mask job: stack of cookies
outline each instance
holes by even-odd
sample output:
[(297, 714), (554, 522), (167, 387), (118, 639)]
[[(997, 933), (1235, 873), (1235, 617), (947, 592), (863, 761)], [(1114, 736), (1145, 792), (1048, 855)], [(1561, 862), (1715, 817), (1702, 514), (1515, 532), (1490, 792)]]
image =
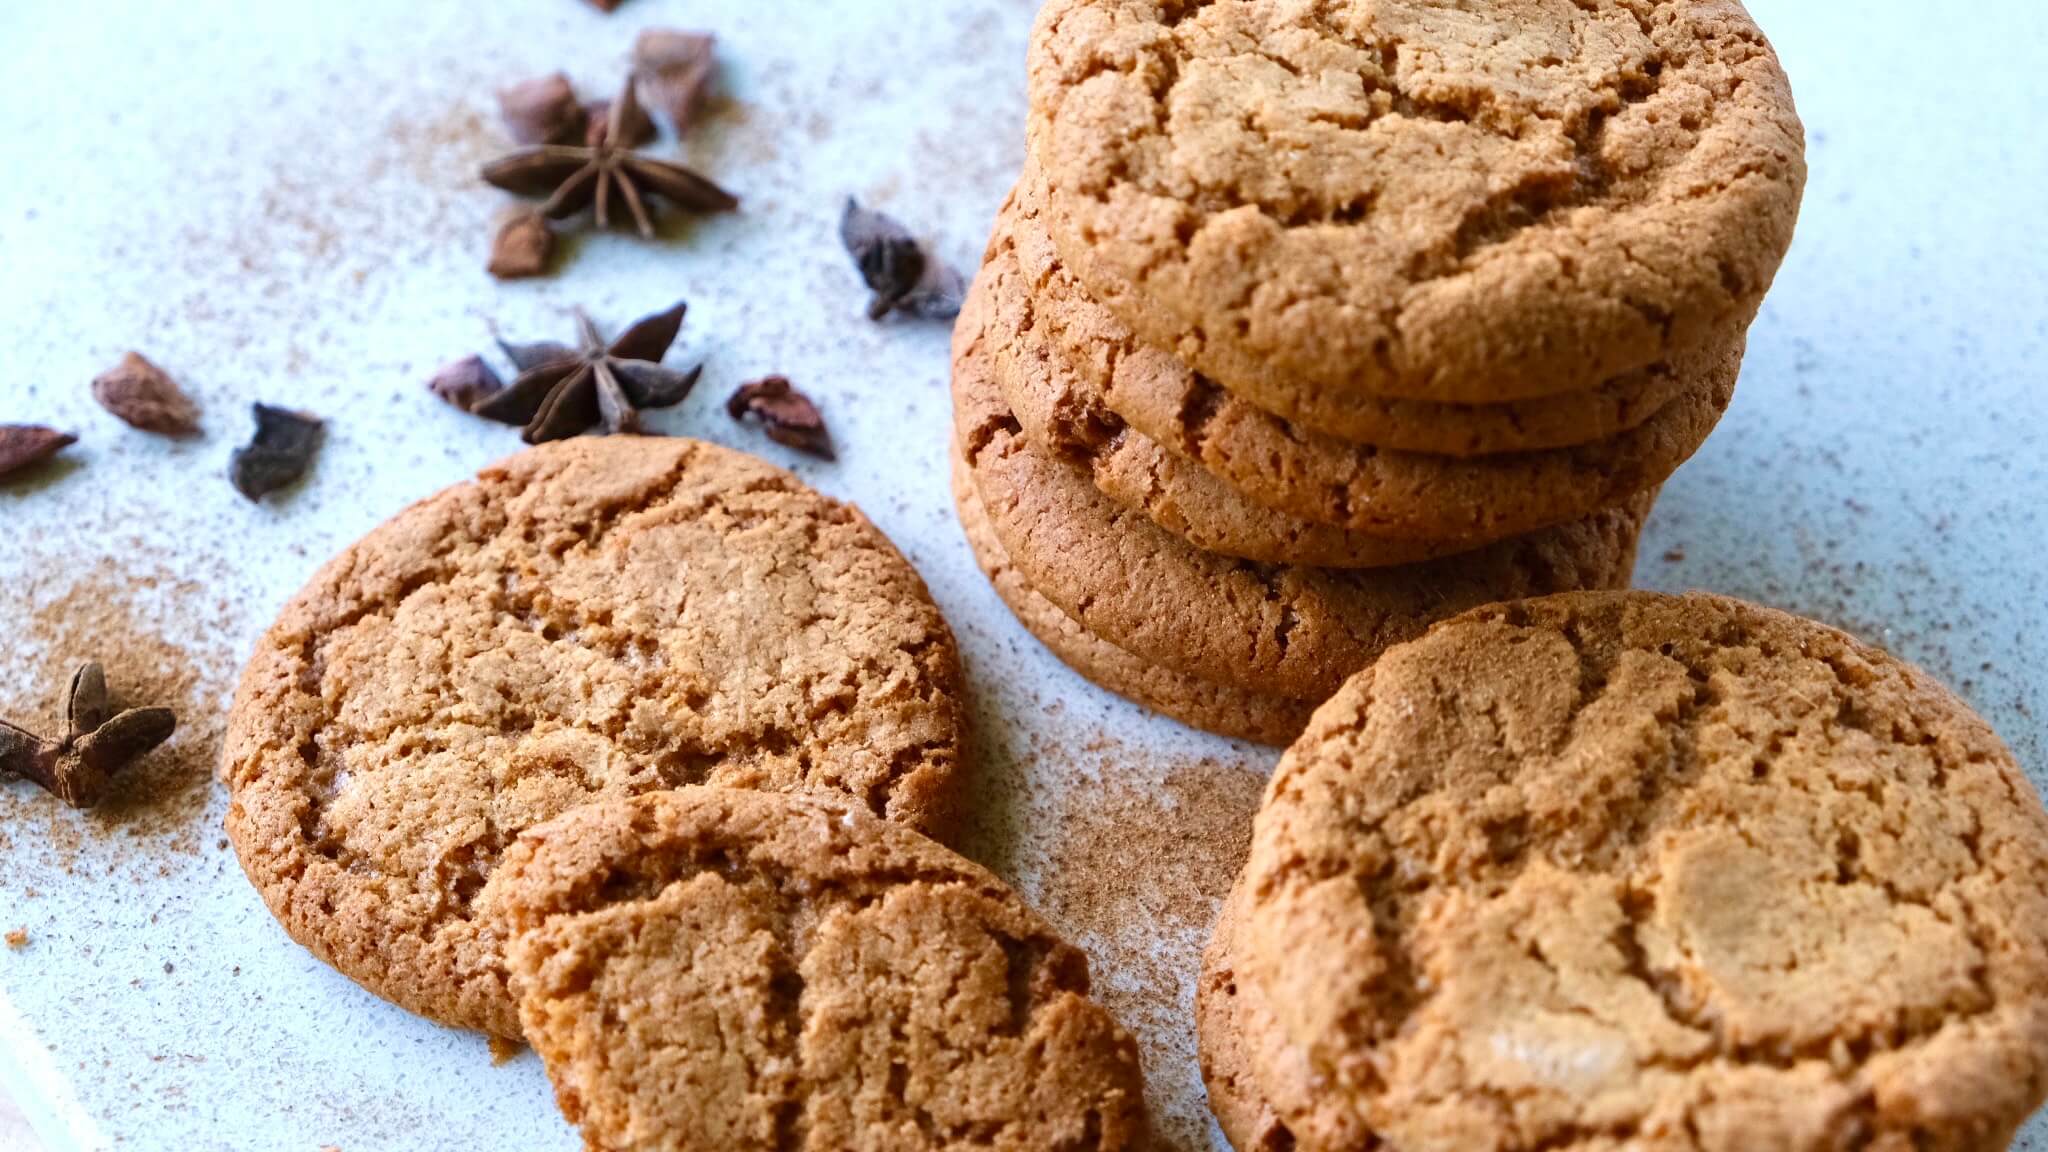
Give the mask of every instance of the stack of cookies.
[(1272, 742), (1291, 740), (1314, 707), (1385, 649), (1444, 618), (1492, 600), (1627, 585), (1637, 536), (1659, 485), (1705, 441), (1732, 398), (1748, 327), (1791, 239), (1804, 179), (1802, 132), (1777, 59), (1737, 4), (1715, 0), (1480, 6), (1053, 0), (1040, 15), (1032, 47), (1029, 164), (1002, 213), (955, 338), (956, 495), (971, 544), (1006, 602), (1064, 660), (1103, 685), (1202, 728)]

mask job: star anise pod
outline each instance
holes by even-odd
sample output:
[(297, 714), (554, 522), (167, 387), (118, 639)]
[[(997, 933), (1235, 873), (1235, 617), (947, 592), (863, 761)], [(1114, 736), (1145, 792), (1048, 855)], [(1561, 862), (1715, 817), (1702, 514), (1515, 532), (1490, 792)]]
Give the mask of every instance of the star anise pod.
[(523, 439), (532, 444), (572, 437), (599, 423), (608, 434), (637, 432), (640, 410), (671, 407), (687, 397), (702, 372), (701, 366), (684, 373), (664, 367), (660, 363), (680, 332), (687, 306), (680, 302), (671, 309), (640, 319), (608, 346), (588, 316), (577, 309), (578, 347), (549, 343), (499, 345), (521, 373), (509, 387), (471, 408), (475, 415), (524, 427)]
[(137, 758), (169, 739), (176, 729), (176, 718), (170, 709), (158, 707), (114, 711), (101, 665), (89, 662), (74, 672), (67, 695), (65, 736), (59, 740), (51, 740), (0, 720), (0, 769), (32, 781), (73, 808), (91, 809), (104, 798), (113, 775)]
[(683, 166), (641, 154), (631, 147), (634, 126), (644, 118), (631, 77), (608, 107), (606, 130), (584, 146), (544, 145), (522, 149), (485, 166), (481, 175), (488, 183), (520, 196), (545, 199), (538, 210), (547, 219), (564, 219), (591, 207), (598, 227), (610, 227), (614, 195), (623, 200), (641, 237), (652, 239), (655, 229), (647, 200), (656, 196), (690, 213), (728, 212), (739, 207), (737, 198), (697, 172)]

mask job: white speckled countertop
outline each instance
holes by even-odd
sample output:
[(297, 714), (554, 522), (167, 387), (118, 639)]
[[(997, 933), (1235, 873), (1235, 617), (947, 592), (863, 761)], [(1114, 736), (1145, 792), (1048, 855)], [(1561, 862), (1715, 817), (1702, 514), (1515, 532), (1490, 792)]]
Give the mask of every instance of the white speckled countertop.
[[(962, 637), (985, 737), (973, 848), (1092, 953), (1104, 998), (1140, 1034), (1166, 1145), (1222, 1148), (1203, 1111), (1186, 1007), (1209, 915), (1234, 869), (1270, 753), (1191, 734), (1084, 685), (1022, 634), (978, 575), (954, 526), (945, 484), (945, 332), (861, 321), (862, 294), (833, 239), (839, 198), (858, 192), (936, 236), (968, 266), (1021, 159), (1022, 61), (1033, 0), (633, 0), (609, 18), (570, 0), (489, 3), (8, 0), (0, 15), (0, 262), (0, 420), (56, 423), (84, 434), (68, 465), (0, 491), (0, 715), (44, 715), (68, 661), (96, 654), (123, 683), (167, 693), (188, 724), (132, 797), (93, 817), (62, 812), (20, 783), (0, 786), (0, 928), (25, 930), (26, 946), (0, 950), (0, 1076), (54, 1152), (103, 1149), (574, 1148), (532, 1057), (493, 1067), (482, 1039), (437, 1028), (367, 996), (293, 946), (269, 918), (220, 838), (223, 797), (207, 775), (242, 653), (319, 561), (401, 507), (517, 447), (513, 432), (466, 418), (425, 396), (419, 383), (440, 361), (485, 347), (490, 319), (517, 336), (552, 337), (577, 303), (613, 325), (687, 296), (684, 352), (711, 364), (699, 395), (655, 425), (761, 450), (865, 509), (918, 563)], [(1989, 0), (1949, 12), (1906, 0), (1752, 0), (1792, 74), (1810, 136), (1812, 180), (1797, 244), (1753, 333), (1741, 396), (1713, 442), (1665, 491), (1638, 573), (1646, 586), (1721, 590), (1813, 615), (1885, 644), (1956, 685), (2004, 734), (2039, 784), (2048, 765), (2048, 557), (2048, 234), (2039, 217), (2048, 178), (2048, 18), (2032, 0)], [(664, 23), (717, 31), (728, 93), (689, 154), (746, 197), (746, 210), (647, 245), (616, 235), (580, 243), (556, 278), (506, 287), (480, 272), (489, 222), (506, 201), (472, 177), (503, 146), (490, 95), (499, 83), (563, 67), (594, 97), (615, 85), (635, 30)], [(274, 507), (245, 506), (219, 477), (258, 397), (327, 414), (331, 439), (308, 485)], [(127, 431), (93, 407), (85, 383), (133, 346), (163, 363), (206, 404), (207, 438), (174, 446)], [(800, 462), (726, 422), (717, 402), (742, 377), (784, 371), (823, 400), (844, 453), (837, 466)], [(2019, 1146), (2048, 1152), (2040, 1117)]]

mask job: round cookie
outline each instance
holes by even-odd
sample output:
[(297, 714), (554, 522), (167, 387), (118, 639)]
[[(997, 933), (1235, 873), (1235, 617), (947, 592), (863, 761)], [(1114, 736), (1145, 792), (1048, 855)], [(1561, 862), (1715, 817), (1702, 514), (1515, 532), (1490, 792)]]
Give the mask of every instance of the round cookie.
[[(1114, 412), (1128, 442), (1133, 434), (1200, 465), (1243, 501), (1290, 517), (1373, 537), (1492, 540), (1581, 517), (1668, 479), (1707, 440), (1734, 396), (1746, 338), (1739, 334), (1685, 351), (1648, 374), (1683, 383), (1677, 394), (1643, 421), (1598, 441), (1557, 449), (1463, 459), (1390, 450), (1301, 429), (1194, 373), (1173, 356), (1130, 341), (1129, 333), (1102, 310), (1040, 306), (1042, 316), (1080, 316), (1066, 341), (1072, 369), (1064, 385), (1091, 404)], [(1044, 241), (1031, 241), (1028, 188), (1016, 200), (1014, 252), (1032, 284), (1057, 285), (1058, 258)], [(1006, 235), (999, 230), (995, 247), (998, 258)], [(1119, 443), (1124, 458), (1136, 451)]]
[(992, 874), (915, 833), (828, 798), (695, 787), (584, 806), (522, 835), (487, 888), (483, 906), (506, 927), (524, 1031), (544, 1061), (563, 1110), (593, 1149), (774, 1151), (789, 1148), (958, 1150), (1085, 1148), (1106, 1152), (1143, 1147), (1146, 1123), (1137, 1046), (1089, 996), (1088, 962)]
[(1000, 337), (987, 342), (999, 392), (1029, 438), (1044, 453), (1070, 462), (1090, 475), (1097, 488), (1121, 506), (1137, 511), (1200, 550), (1256, 561), (1339, 568), (1373, 568), (1410, 564), (1479, 547), (1486, 541), (1403, 540), (1314, 523), (1248, 501), (1199, 464), (1176, 456), (1125, 424), (1079, 376), (1047, 338), (1018, 262), (1000, 223), (989, 256), (972, 287), (960, 324), (987, 324)]
[(1257, 564), (1199, 551), (1101, 494), (1079, 473), (1032, 451), (994, 389), (985, 338), (977, 325), (956, 328), (953, 373), (956, 438), (997, 539), (1024, 581), (1095, 635), (1138, 658), (1214, 684), (1303, 699), (1323, 699), (1388, 646), (1419, 634), (1431, 623), (1491, 601), (1556, 591), (1626, 586), (1633, 569), (1635, 544), (1652, 496), (1578, 522), (1426, 564), (1358, 572)]
[(962, 528), (977, 562), (999, 596), (1028, 631), (1071, 668), (1095, 684), (1189, 726), (1228, 737), (1279, 747), (1289, 744), (1304, 728), (1318, 701), (1291, 699), (1204, 681), (1143, 660), (1088, 632), (1079, 622), (1031, 588), (1014, 569), (989, 523), (965, 466), (954, 453), (953, 488)]
[[(1285, 1042), (1256, 984), (1239, 977), (1238, 934), (1245, 897), (1240, 883), (1227, 895), (1205, 951), (1195, 997), (1201, 1071), (1213, 1115), (1237, 1152), (1290, 1152), (1299, 1147), (1369, 1147), (1369, 1133), (1340, 1108), (1329, 1108), (1303, 1053)], [(1292, 1126), (1282, 1115), (1283, 1110), (1296, 1118)]]
[(1074, 272), (1142, 338), (1268, 408), (1294, 418), (1318, 392), (1484, 405), (1589, 389), (1748, 323), (1792, 238), (1805, 177), (1803, 135), (1786, 78), (1762, 34), (1735, 0), (1529, 0), (1456, 7), (1416, 0), (1283, 4), (1228, 0), (1192, 6), (1176, 0), (1051, 0), (1039, 14), (1030, 57), (1030, 150), (1046, 176), (1048, 225)]
[(1374, 1134), (1368, 1145), (1302, 1143), (1303, 1148), (1582, 1150), (1647, 1147), (1719, 1152), (1932, 1148), (1963, 1152), (2000, 1150), (2048, 1093), (2048, 817), (2008, 750), (1967, 707), (1921, 672), (1827, 627), (1721, 597), (1577, 594), (1480, 609), (1393, 650), (1324, 706), (1281, 764), (1256, 823), (1239, 934), (1239, 980), (1256, 984), (1288, 1044), (1304, 1053), (1330, 1101)]
[(1030, 164), (999, 218), (991, 252), (1008, 252), (1025, 271), (1036, 320), (1086, 386), (1112, 409), (1146, 419), (1148, 439), (1186, 447), (1189, 458), (1203, 459), (1202, 443), (1213, 440), (1216, 453), (1258, 450), (1237, 426), (1248, 421), (1288, 431), (1291, 437), (1331, 440), (1379, 450), (1463, 458), (1549, 450), (1608, 440), (1640, 425), (1688, 390), (1704, 390), (1708, 384), (1687, 379), (1662, 362), (1585, 390), (1507, 404), (1455, 405), (1316, 391), (1293, 406), (1303, 429), (1289, 430), (1286, 422), (1191, 371), (1175, 354), (1140, 342), (1113, 309), (1097, 301), (1069, 270), (1052, 241), (1043, 217), (1044, 178)]
[(756, 458), (686, 438), (585, 438), (531, 449), (405, 511), (329, 562), (285, 608), (247, 667), (231, 715), (222, 771), (232, 794), (227, 826), (245, 871), (293, 938), (376, 994), (445, 1023), (520, 1036), (497, 939), (472, 916), (472, 902), (518, 831), (595, 798), (696, 783), (842, 794), (876, 813), (937, 834), (947, 829), (961, 758), (960, 669), (952, 635), (914, 570), (865, 517)]

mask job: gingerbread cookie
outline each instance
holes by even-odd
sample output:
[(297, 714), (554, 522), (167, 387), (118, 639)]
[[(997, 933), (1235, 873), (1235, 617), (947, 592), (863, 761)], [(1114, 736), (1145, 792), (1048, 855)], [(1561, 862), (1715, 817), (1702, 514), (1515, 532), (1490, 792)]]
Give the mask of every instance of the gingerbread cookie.
[[(1706, 389), (1663, 362), (1583, 391), (1507, 404), (1454, 405), (1319, 391), (1303, 396), (1295, 406), (1300, 429), (1199, 375), (1172, 353), (1140, 342), (1112, 308), (1096, 300), (1067, 268), (1052, 241), (1043, 217), (1043, 177), (1030, 164), (999, 217), (990, 254), (1007, 254), (1023, 269), (1037, 324), (1064, 354), (1067, 364), (1108, 407), (1145, 424), (1147, 437), (1184, 448), (1187, 457), (1260, 450), (1258, 441), (1246, 438), (1269, 428), (1283, 429), (1289, 438), (1346, 442), (1375, 450), (1462, 458), (1540, 451), (1607, 440), (1637, 427), (1689, 389)], [(1260, 426), (1248, 432), (1237, 428), (1248, 421)]]
[(1370, 1147), (1370, 1134), (1342, 1109), (1331, 1107), (1302, 1051), (1285, 1042), (1257, 985), (1239, 977), (1238, 936), (1244, 897), (1241, 883), (1228, 894), (1203, 954), (1201, 976), (1195, 994), (1201, 1072), (1213, 1115), (1237, 1152), (1291, 1152), (1298, 1148)]
[(961, 756), (960, 678), (954, 640), (916, 573), (858, 510), (825, 498), (763, 461), (696, 440), (627, 437), (571, 441), (528, 450), (408, 510), (335, 558), (288, 604), (247, 667), (231, 717), (222, 772), (233, 795), (227, 826), (246, 872), (292, 937), (375, 993), (435, 1019), (516, 1039), (520, 1031), (496, 939), (472, 916), (472, 902), (516, 833), (590, 799), (698, 783), (843, 794), (872, 812), (936, 833), (946, 829)]
[(1763, 35), (1735, 0), (1527, 0), (1465, 8), (1408, 0), (1301, 5), (1163, 0), (1052, 0), (1040, 13), (1030, 56), (1030, 148), (1047, 181), (1047, 223), (1070, 267), (1140, 338), (1291, 419), (1318, 393), (1485, 405), (1590, 389), (1747, 325), (1790, 243), (1804, 183), (1803, 135), (1785, 76)]
[(1229, 737), (1283, 747), (1300, 734), (1318, 701), (1292, 699), (1201, 680), (1143, 660), (1097, 636), (1029, 586), (1011, 564), (988, 521), (965, 465), (955, 452), (953, 488), (962, 528), (978, 563), (999, 596), (1026, 629), (1073, 670), (1102, 687), (1192, 727)]
[[(1720, 1152), (1886, 1148), (2001, 1149), (2048, 1093), (2048, 815), (2004, 745), (1966, 706), (1916, 668), (1809, 621), (1721, 597), (1576, 594), (1480, 609), (1393, 650), (1325, 705), (1283, 761), (1256, 823), (1238, 935), (1238, 981), (1255, 984), (1288, 1047), (1303, 1054), (1327, 1101), (1372, 1135), (1363, 1143), (1320, 1142), (1281, 1109), (1303, 1148), (1574, 1150), (1655, 1147)], [(1283, 1084), (1288, 1068), (1259, 1063), (1260, 1081)]]
[(1138, 1056), (1133, 1041), (1089, 996), (1087, 962), (995, 876), (913, 832), (833, 799), (695, 787), (584, 806), (525, 833), (506, 855), (481, 903), (505, 928), (525, 1033), (543, 1058), (565, 1115), (582, 1129), (588, 1148), (627, 1150), (927, 1149), (933, 1152), (1078, 1148), (1111, 1152), (1143, 1146), (1145, 1123)]
[(1341, 568), (1389, 567), (1471, 550), (1486, 542), (1412, 540), (1375, 536), (1305, 520), (1247, 501), (1199, 464), (1174, 455), (1131, 428), (1082, 383), (1038, 327), (1031, 299), (1022, 289), (1017, 260), (1000, 249), (992, 254), (973, 285), (959, 325), (987, 325), (991, 370), (1001, 396), (1033, 443), (1043, 452), (1087, 472), (1099, 490), (1121, 506), (1138, 512), (1198, 549), (1254, 561)]
[(1649, 496), (1582, 521), (1426, 564), (1358, 572), (1257, 564), (1199, 551), (1101, 494), (1080, 474), (1029, 449), (1016, 420), (993, 393), (986, 341), (974, 325), (956, 330), (954, 364), (955, 434), (996, 537), (1025, 582), (1097, 636), (1141, 659), (1211, 683), (1300, 699), (1323, 699), (1389, 645), (1419, 635), (1430, 623), (1495, 600), (1555, 591), (1626, 586)]

